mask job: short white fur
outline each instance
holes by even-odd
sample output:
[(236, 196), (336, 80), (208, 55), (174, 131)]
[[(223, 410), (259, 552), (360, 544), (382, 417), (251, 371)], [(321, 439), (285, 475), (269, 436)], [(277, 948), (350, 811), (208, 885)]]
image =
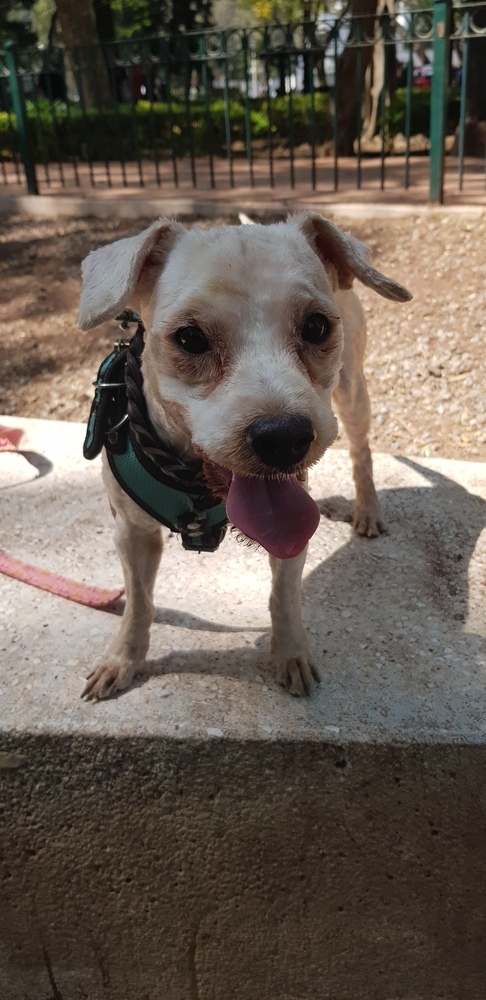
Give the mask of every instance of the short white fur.
[[(84, 262), (79, 324), (87, 330), (129, 306), (140, 312), (146, 330), (143, 363), (144, 389), (150, 416), (159, 434), (187, 455), (203, 453), (208, 462), (244, 476), (264, 474), (249, 449), (245, 431), (256, 417), (276, 414), (305, 415), (311, 421), (315, 435), (301, 472), (318, 460), (337, 436), (336, 408), (349, 435), (356, 491), (354, 527), (360, 535), (374, 536), (385, 530), (373, 479), (368, 437), (370, 409), (363, 369), (366, 334), (364, 312), (351, 286), (355, 277), (392, 301), (408, 301), (410, 292), (369, 265), (366, 246), (325, 219), (313, 213), (290, 217), (286, 223), (187, 230), (177, 222), (161, 219), (140, 234), (94, 251)], [(104, 698), (129, 685), (147, 655), (153, 610), (153, 589), (162, 551), (161, 526), (140, 509), (120, 488), (104, 461), (104, 478), (115, 515), (115, 538), (125, 577), (126, 607), (117, 637), (89, 677), (84, 694), (89, 699)], [(294, 695), (310, 693), (320, 677), (300, 617), (300, 585), (306, 551), (291, 560), (271, 558), (272, 582), (270, 609), (272, 624), (271, 645), (278, 681)], [(179, 357), (175, 337), (177, 328), (197, 323), (214, 341), (215, 362), (205, 378), (198, 367)], [(328, 317), (333, 330), (329, 349), (308, 357), (298, 334), (306, 315), (318, 312)]]

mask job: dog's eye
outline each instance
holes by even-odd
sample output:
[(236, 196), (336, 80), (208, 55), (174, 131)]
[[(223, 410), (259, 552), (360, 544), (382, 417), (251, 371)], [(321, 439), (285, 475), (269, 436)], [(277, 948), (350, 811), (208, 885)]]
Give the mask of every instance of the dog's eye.
[(314, 344), (321, 344), (327, 339), (331, 331), (331, 326), (329, 320), (323, 315), (317, 313), (309, 316), (304, 323), (302, 330), (302, 339), (307, 342)]
[(203, 354), (209, 350), (209, 343), (205, 335), (199, 327), (195, 326), (180, 328), (175, 335), (175, 341), (181, 350), (188, 354), (195, 355)]

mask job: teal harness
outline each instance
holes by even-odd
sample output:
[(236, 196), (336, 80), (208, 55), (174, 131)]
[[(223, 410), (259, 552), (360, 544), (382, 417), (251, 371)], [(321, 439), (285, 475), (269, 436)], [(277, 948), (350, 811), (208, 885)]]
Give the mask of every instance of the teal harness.
[(144, 329), (135, 313), (126, 313), (120, 318), (126, 321), (138, 321), (137, 333), (129, 342), (119, 341), (112, 352), (102, 363), (98, 372), (83, 450), (85, 458), (94, 459), (104, 447), (112, 473), (126, 494), (151, 516), (171, 530), (180, 533), (184, 548), (194, 551), (215, 552), (224, 537), (227, 523), (225, 505), (214, 497), (206, 485), (201, 460), (183, 460), (164, 442), (158, 437), (150, 421), (143, 393), (143, 377), (140, 369)]

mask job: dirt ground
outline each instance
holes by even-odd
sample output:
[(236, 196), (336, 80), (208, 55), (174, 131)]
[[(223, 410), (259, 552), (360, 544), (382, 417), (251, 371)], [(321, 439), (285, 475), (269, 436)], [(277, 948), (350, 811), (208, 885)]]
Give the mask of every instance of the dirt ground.
[[(486, 382), (485, 378), (486, 310), (486, 217), (476, 220), (436, 215), (372, 221), (338, 220), (341, 224), (370, 245), (375, 265), (407, 286), (414, 294), (413, 302), (398, 306), (365, 289), (360, 289), (368, 319), (369, 339), (366, 368), (374, 418), (371, 437), (372, 448), (386, 452), (486, 461)], [(144, 223), (72, 219), (42, 220), (18, 217), (0, 220), (0, 313), (2, 344), (0, 413), (42, 418), (83, 421), (87, 420), (96, 370), (119, 333), (116, 322), (84, 334), (76, 328), (81, 262), (90, 249), (141, 230)]]

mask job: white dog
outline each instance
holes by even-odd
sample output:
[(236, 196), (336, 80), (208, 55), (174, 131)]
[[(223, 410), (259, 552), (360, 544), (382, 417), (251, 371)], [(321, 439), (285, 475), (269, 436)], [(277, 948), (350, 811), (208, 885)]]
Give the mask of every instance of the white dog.
[[(107, 439), (123, 450), (130, 439), (145, 465), (146, 477), (162, 453), (166, 471), (175, 468), (188, 489), (180, 503), (194, 505), (195, 514), (178, 522), (175, 516), (153, 516), (158, 500), (139, 500), (135, 486), (121, 487), (124, 457), (104, 455), (104, 476), (116, 522), (116, 544), (125, 575), (126, 607), (117, 638), (90, 676), (83, 695), (98, 700), (128, 686), (147, 655), (153, 610), (153, 587), (162, 551), (161, 524), (185, 524), (186, 535), (200, 548), (201, 510), (210, 511), (216, 537), (226, 514), (230, 522), (269, 551), (273, 580), (270, 601), (273, 652), (278, 681), (294, 695), (310, 693), (319, 677), (300, 617), (300, 586), (308, 539), (317, 527), (320, 513), (304, 487), (307, 469), (318, 461), (337, 436), (337, 423), (332, 407), (334, 402), (350, 439), (356, 494), (353, 528), (361, 535), (374, 536), (385, 530), (372, 476), (372, 461), (367, 439), (371, 411), (362, 367), (366, 335), (363, 310), (351, 287), (355, 277), (385, 297), (402, 303), (411, 298), (409, 291), (371, 267), (366, 246), (317, 214), (301, 214), (277, 224), (189, 229), (171, 220), (159, 220), (139, 235), (96, 250), (84, 262), (79, 326), (88, 330), (130, 305), (142, 319), (137, 357), (130, 356), (132, 368), (141, 362), (140, 391), (125, 421)], [(168, 495), (178, 498), (182, 487), (178, 480)], [(155, 479), (147, 487), (153, 498)]]

